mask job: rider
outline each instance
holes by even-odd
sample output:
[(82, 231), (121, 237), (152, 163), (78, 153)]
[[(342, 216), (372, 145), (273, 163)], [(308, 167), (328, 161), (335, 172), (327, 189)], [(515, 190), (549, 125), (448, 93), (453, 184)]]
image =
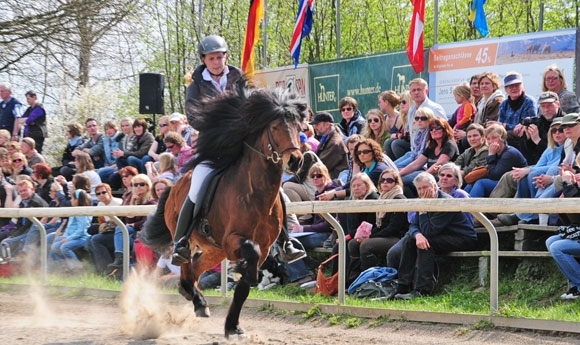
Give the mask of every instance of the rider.
[[(205, 97), (211, 97), (246, 86), (246, 80), (242, 72), (239, 68), (226, 64), (228, 57), (227, 53), (228, 45), (222, 36), (211, 35), (204, 38), (198, 45), (198, 53), (202, 63), (193, 73), (191, 84), (187, 87), (186, 101), (188, 112), (195, 103)], [(173, 255), (172, 263), (178, 266), (191, 260), (189, 238), (193, 232), (195, 203), (197, 199), (200, 188), (208, 174), (212, 172), (212, 168), (202, 162), (195, 167), (191, 179), (190, 190), (180, 212), (174, 238), (176, 239)], [(287, 231), (284, 227), (277, 241), (282, 257), (289, 262), (293, 262), (305, 256), (305, 251), (294, 248), (288, 237)], [(188, 113), (188, 118), (192, 115)]]

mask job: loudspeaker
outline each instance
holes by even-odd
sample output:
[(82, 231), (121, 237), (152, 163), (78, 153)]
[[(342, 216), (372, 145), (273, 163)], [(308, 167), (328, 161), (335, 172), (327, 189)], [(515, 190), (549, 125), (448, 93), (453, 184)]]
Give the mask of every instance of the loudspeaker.
[(142, 73), (139, 77), (139, 114), (164, 114), (164, 75), (156, 73)]

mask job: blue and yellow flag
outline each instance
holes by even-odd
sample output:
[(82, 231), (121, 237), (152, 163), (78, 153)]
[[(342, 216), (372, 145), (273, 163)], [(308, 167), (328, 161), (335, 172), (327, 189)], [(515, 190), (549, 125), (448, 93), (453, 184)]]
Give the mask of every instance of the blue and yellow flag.
[(489, 32), (484, 7), (486, 0), (472, 0), (470, 13), (468, 18), (481, 35), (483, 37), (487, 36)]

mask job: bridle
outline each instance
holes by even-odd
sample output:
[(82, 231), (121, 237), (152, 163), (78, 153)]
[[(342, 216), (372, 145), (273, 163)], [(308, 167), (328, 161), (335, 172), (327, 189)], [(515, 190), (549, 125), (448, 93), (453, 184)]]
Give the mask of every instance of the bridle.
[[(272, 134), (269, 126), (267, 130), (268, 136), (268, 149), (271, 153), (268, 155), (251, 146), (244, 140), (244, 145), (254, 152), (266, 159), (266, 161), (270, 160), (272, 163), (277, 164), (281, 161), (283, 155), (286, 151), (293, 150), (297, 150), (300, 148), (295, 146), (291, 146), (285, 149), (278, 153), (273, 147), (279, 147), (279, 143), (275, 139)], [(271, 144), (274, 143), (274, 145)]]

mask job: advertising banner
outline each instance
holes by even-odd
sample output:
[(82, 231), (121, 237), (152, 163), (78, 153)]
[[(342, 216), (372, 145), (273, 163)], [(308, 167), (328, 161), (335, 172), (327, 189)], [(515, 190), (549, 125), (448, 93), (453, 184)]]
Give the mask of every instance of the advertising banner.
[(302, 97), (304, 97), (310, 105), (310, 98), (308, 72), (308, 64), (300, 64), (296, 69), (292, 66), (262, 70), (255, 73), (253, 81), (255, 86), (259, 87), (274, 88), (284, 88), (297, 93)]
[[(455, 86), (462, 82), (469, 82), (472, 75), (488, 71), (498, 74), (502, 82), (507, 72), (514, 71), (519, 72), (523, 77), (526, 94), (537, 100), (538, 95), (542, 92), (542, 75), (547, 66), (555, 64), (563, 71), (570, 91), (574, 91), (574, 71), (576, 36), (576, 29), (541, 32), (504, 37), (437, 45), (430, 49), (428, 66), (429, 72), (430, 98), (443, 106), (450, 118), (458, 106), (454, 99), (452, 91)], [(500, 89), (506, 94), (502, 84)]]

